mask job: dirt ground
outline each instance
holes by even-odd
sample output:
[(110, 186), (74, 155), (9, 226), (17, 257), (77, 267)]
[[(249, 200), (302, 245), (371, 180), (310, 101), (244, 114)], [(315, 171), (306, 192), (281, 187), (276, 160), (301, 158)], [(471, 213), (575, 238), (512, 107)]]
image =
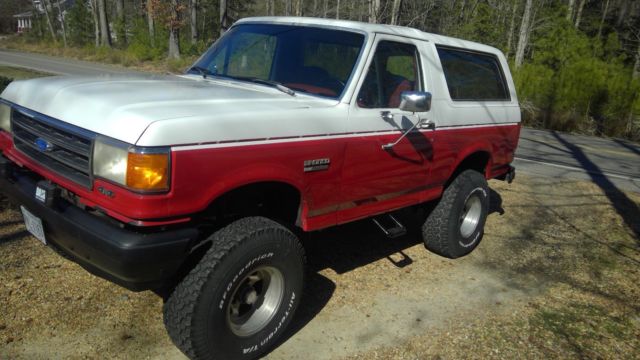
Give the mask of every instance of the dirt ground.
[[(389, 241), (368, 220), (317, 233), (304, 240), (310, 264), (305, 297), (290, 332), (282, 344), (267, 359), (433, 359), (481, 358), (637, 358), (640, 351), (640, 194), (603, 190), (589, 182), (520, 176), (513, 184), (491, 181), (493, 205), (483, 241), (474, 253), (461, 259), (449, 260), (425, 251), (416, 232)], [(71, 358), (184, 359), (164, 332), (160, 299), (150, 292), (132, 293), (91, 275), (78, 266), (54, 253), (25, 232), (19, 211), (2, 199), (0, 203), (0, 358), (32, 359), (47, 358)]]

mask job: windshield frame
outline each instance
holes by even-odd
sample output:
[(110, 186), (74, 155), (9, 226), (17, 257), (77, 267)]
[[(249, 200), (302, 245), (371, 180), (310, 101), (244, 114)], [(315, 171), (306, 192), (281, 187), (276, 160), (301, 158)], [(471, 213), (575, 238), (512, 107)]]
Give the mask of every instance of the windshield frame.
[[(295, 90), (295, 94), (342, 102), (346, 96), (350, 94), (350, 90), (354, 83), (354, 79), (359, 72), (365, 51), (368, 51), (370, 43), (370, 34), (366, 31), (359, 29), (350, 28), (346, 27), (322, 24), (311, 24), (291, 22), (275, 21), (243, 21), (233, 25), (219, 38), (188, 68), (184, 72), (185, 75), (197, 75), (189, 71), (195, 66), (216, 46), (231, 32), (229, 31), (237, 27), (247, 25), (284, 25), (300, 27), (318, 28), (323, 29), (349, 32), (363, 35), (363, 40), (358, 55), (355, 60), (352, 70), (346, 81), (341, 93), (335, 97)], [(210, 79), (214, 80), (240, 82), (248, 84), (257, 84), (252, 82), (227, 78), (215, 75), (210, 75)]]

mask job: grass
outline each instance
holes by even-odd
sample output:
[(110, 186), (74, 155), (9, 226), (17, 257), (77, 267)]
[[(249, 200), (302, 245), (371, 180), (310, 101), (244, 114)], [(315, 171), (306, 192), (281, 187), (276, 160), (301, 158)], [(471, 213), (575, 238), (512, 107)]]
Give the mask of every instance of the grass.
[(0, 76), (6, 78), (16, 80), (20, 80), (41, 77), (48, 76), (51, 74), (36, 71), (23, 68), (13, 67), (0, 65)]
[(559, 339), (560, 344), (568, 351), (583, 357), (597, 358), (605, 355), (607, 346), (612, 342), (631, 343), (634, 339), (634, 333), (629, 314), (620, 314), (610, 313), (609, 309), (597, 304), (571, 302), (563, 306), (541, 310), (534, 314), (530, 320), (538, 337)]
[(22, 68), (5, 66), (0, 65), (0, 93), (4, 90), (8, 84), (14, 80), (20, 80), (40, 77), (49, 76), (49, 74), (45, 73)]
[(24, 37), (16, 36), (10, 36), (0, 41), (0, 48), (16, 50), (54, 56), (64, 57), (109, 64), (127, 67), (142, 71), (163, 73), (166, 72), (182, 72), (196, 60), (197, 56), (186, 55), (177, 60), (141, 58), (130, 51), (115, 48), (97, 47), (92, 46), (78, 47), (71, 46), (65, 47), (61, 44), (48, 41), (32, 41)]

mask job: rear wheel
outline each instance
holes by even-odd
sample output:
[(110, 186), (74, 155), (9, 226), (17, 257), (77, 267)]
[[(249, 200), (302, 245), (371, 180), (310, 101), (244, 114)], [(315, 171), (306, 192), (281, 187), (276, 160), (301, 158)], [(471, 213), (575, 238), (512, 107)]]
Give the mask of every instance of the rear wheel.
[(442, 197), (423, 225), (422, 229), (424, 244), (430, 250), (440, 255), (450, 258), (456, 258), (466, 255), (476, 248), (483, 235), (485, 222), (489, 209), (489, 189), (483, 174), (473, 170), (465, 170), (458, 175), (445, 190)]
[(164, 305), (164, 320), (168, 333), (177, 347), (192, 359), (255, 359), (271, 350), (287, 327), (299, 303), (303, 285), (304, 253), (301, 244), (292, 232), (275, 222), (261, 217), (251, 217), (238, 220), (213, 234), (210, 238), (212, 245), (200, 262), (176, 287)]

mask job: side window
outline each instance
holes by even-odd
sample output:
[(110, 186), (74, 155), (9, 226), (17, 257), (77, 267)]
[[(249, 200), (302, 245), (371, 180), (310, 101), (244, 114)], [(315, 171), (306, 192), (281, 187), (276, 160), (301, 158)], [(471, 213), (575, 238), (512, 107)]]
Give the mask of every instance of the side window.
[(358, 94), (357, 105), (363, 108), (397, 108), (400, 104), (400, 94), (404, 91), (413, 91), (421, 89), (420, 78), (420, 70), (417, 48), (413, 45), (387, 41), (380, 41), (377, 46), (375, 53), (364, 82)]
[(453, 48), (437, 46), (437, 50), (440, 58), (451, 99), (455, 101), (510, 101), (510, 96), (503, 73), (497, 58), (493, 55), (467, 51)]

